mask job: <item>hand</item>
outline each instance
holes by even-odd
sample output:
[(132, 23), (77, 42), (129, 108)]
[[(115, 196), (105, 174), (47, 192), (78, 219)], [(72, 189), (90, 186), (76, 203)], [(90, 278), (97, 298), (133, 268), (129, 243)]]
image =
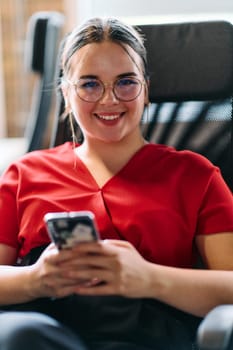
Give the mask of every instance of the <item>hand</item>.
[(94, 285), (99, 282), (94, 279), (91, 281), (85, 277), (72, 277), (78, 266), (77, 260), (80, 258), (78, 252), (73, 249), (58, 250), (54, 243), (51, 243), (43, 252), (36, 263), (30, 267), (30, 287), (31, 298), (48, 297), (55, 297), (57, 298), (66, 296), (74, 293), (80, 284)]
[(89, 281), (88, 283), (80, 284), (75, 287), (76, 293), (84, 295), (119, 295), (129, 297), (148, 297), (150, 290), (150, 270), (151, 264), (144, 259), (131, 244), (125, 241), (115, 240), (107, 240), (96, 243), (87, 243), (77, 245), (74, 249), (77, 258), (73, 263), (77, 266), (71, 269), (66, 269), (66, 261), (63, 265), (64, 277), (71, 278), (78, 281), (85, 279)]

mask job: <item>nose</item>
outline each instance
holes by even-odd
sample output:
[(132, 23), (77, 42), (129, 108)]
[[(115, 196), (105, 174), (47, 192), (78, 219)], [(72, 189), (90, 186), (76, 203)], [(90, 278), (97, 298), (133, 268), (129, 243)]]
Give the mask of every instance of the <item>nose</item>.
[(113, 91), (113, 86), (110, 84), (105, 84), (105, 87), (104, 92), (100, 100), (98, 101), (102, 104), (107, 104), (107, 103), (111, 104), (115, 104), (119, 103), (119, 101), (116, 97)]

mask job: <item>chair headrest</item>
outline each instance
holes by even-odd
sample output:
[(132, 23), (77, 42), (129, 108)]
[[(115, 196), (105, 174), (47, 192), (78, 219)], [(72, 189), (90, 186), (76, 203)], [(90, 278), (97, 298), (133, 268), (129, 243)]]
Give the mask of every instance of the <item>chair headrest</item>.
[(34, 13), (30, 18), (28, 22), (25, 53), (25, 64), (27, 69), (42, 74), (44, 73), (45, 60), (47, 59), (46, 54), (46, 50), (50, 49), (50, 46), (53, 47), (54, 43), (47, 43), (46, 40), (55, 39), (50, 37), (50, 32), (53, 32), (55, 28), (60, 28), (63, 24), (64, 20), (64, 16), (60, 13), (55, 11), (40, 11)]
[(225, 98), (231, 96), (233, 92), (233, 27), (231, 23), (224, 21), (210, 21), (208, 22), (200, 22), (154, 25), (145, 25), (137, 26), (145, 36), (145, 44), (148, 54), (148, 64), (150, 76), (150, 101), (153, 102), (199, 100), (210, 100), (220, 98)]

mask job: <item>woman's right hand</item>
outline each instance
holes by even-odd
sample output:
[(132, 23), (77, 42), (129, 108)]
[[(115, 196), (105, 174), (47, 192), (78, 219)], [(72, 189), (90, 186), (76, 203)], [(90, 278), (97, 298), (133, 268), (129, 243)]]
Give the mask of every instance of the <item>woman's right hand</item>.
[(30, 298), (51, 297), (59, 298), (64, 297), (73, 293), (79, 284), (90, 283), (90, 281), (82, 280), (74, 278), (68, 277), (64, 277), (64, 271), (62, 267), (65, 262), (65, 266), (72, 266), (72, 262), (74, 262), (77, 257), (77, 252), (75, 252), (71, 249), (58, 250), (54, 243), (51, 243), (43, 252), (35, 264), (30, 267), (29, 272), (30, 270), (31, 285)]

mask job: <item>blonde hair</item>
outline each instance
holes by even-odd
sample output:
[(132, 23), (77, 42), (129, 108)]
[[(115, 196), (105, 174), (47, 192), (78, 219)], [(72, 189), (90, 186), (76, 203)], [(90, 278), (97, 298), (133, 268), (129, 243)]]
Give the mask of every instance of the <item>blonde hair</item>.
[(116, 43), (122, 46), (125, 51), (129, 54), (127, 50), (125, 45), (129, 46), (141, 57), (143, 74), (147, 77), (147, 63), (146, 50), (144, 44), (144, 39), (143, 37), (136, 28), (126, 24), (119, 20), (114, 18), (109, 18), (105, 19), (99, 18), (92, 18), (87, 21), (80, 26), (76, 27), (65, 39), (61, 56), (61, 64), (62, 70), (64, 75), (68, 74), (70, 67), (70, 60), (74, 53), (82, 47), (88, 44), (93, 43), (100, 43), (104, 41), (111, 41)]

